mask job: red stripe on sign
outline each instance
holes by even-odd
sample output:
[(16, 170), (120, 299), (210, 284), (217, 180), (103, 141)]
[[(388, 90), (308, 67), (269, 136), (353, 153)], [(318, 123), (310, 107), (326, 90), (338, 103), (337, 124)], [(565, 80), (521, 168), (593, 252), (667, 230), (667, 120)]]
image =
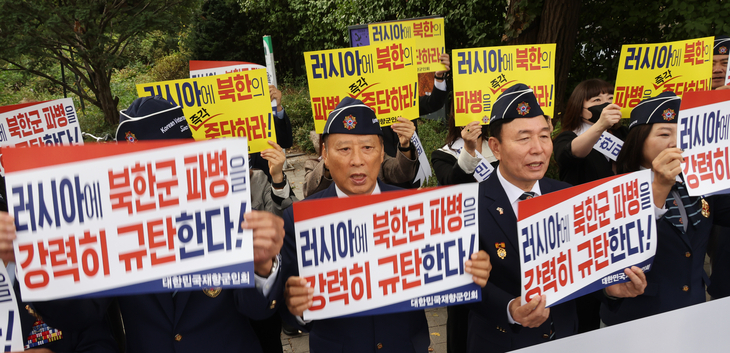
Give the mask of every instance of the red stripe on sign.
[(189, 60), (189, 67), (190, 71), (199, 70), (210, 69), (230, 66), (243, 65), (252, 65), (263, 66), (255, 63), (239, 61), (215, 61), (193, 60)]
[(96, 143), (78, 146), (49, 146), (16, 148), (10, 147), (0, 148), (2, 155), (2, 162), (6, 173), (9, 173), (45, 167), (89, 160), (145, 151), (189, 143), (196, 143), (192, 140), (161, 140), (132, 143), (110, 143), (100, 144)]
[(416, 194), (433, 191), (437, 189), (449, 188), (454, 186), (441, 186), (414, 190), (410, 189), (384, 192), (376, 195), (361, 195), (343, 198), (338, 198), (334, 197), (301, 201), (293, 204), (293, 213), (295, 222), (304, 221), (310, 219), (356, 208), (366, 206), (407, 196), (411, 196)]
[(49, 101), (43, 101), (39, 102), (34, 102), (26, 103), (11, 105), (0, 107), (0, 114), (6, 113), (14, 110), (18, 110), (27, 107), (44, 103)]
[(697, 91), (687, 92), (683, 94), (680, 110), (685, 110), (712, 104), (730, 101), (730, 90), (715, 90), (713, 91)]
[(586, 192), (595, 187), (599, 186), (619, 177), (626, 176), (622, 174), (594, 181), (589, 183), (583, 184), (566, 189), (546, 194), (549, 197), (538, 197), (522, 201), (519, 204), (518, 211), (519, 215), (518, 219), (522, 220), (532, 216), (546, 209), (556, 205), (580, 194)]

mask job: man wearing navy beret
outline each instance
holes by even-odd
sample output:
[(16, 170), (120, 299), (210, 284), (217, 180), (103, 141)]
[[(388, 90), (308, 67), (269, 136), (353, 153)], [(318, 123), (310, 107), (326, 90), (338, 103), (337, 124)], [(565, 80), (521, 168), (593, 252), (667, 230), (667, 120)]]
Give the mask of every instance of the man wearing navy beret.
[[(430, 342), (427, 321), (423, 310), (379, 315), (328, 319), (304, 324), (300, 317), (305, 310), (311, 307), (313, 290), (306, 285), (307, 281), (298, 276), (293, 211), (291, 207), (284, 212), (286, 236), (282, 250), (283, 262), (282, 276), (287, 277), (285, 295), (289, 311), (304, 329), (310, 331), (309, 341), (311, 353), (324, 352), (420, 352), (427, 353)], [(377, 178), (384, 155), (382, 131), (374, 111), (360, 101), (348, 97), (342, 100), (335, 110), (331, 112), (324, 129), (324, 161), (331, 173), (333, 183), (326, 189), (312, 195), (306, 199), (375, 194), (400, 189), (383, 183)], [(470, 260), (466, 262), (466, 271), (474, 276), (474, 281), (482, 287), (487, 283), (490, 265), (485, 251), (473, 254)]]
[(713, 60), (712, 83), (712, 90), (721, 89), (730, 89), (730, 85), (725, 85), (728, 65), (728, 55), (730, 52), (730, 37), (724, 36), (717, 36), (714, 41)]
[[(576, 306), (573, 301), (545, 309), (545, 296), (537, 296), (523, 306), (521, 302), (521, 280), (517, 228), (517, 218), (519, 201), (569, 187), (567, 183), (544, 178), (552, 152), (551, 128), (531, 89), (523, 84), (516, 84), (503, 92), (495, 102), (490, 120), (490, 130), (489, 147), (500, 162), (496, 171), (486, 180), (479, 184), (479, 209), (480, 247), (486, 250), (492, 260), (492, 269), (489, 282), (482, 290), (482, 301), (471, 305), (470, 309), (468, 333), (468, 352), (504, 352), (526, 347), (553, 339), (569, 336), (577, 332)], [(637, 267), (624, 270), (632, 281), (608, 287), (606, 293), (613, 297), (631, 297), (642, 293), (646, 283), (643, 272)]]

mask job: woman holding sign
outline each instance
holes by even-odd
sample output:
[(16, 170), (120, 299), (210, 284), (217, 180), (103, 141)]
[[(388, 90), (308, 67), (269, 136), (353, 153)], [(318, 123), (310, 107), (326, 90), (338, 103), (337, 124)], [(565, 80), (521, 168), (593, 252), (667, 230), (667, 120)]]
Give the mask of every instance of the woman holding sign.
[[(619, 105), (611, 104), (613, 100), (613, 86), (607, 82), (599, 79), (589, 79), (578, 84), (569, 98), (562, 124), (561, 132), (554, 142), (555, 158), (558, 164), (560, 179), (573, 185), (577, 185), (615, 175), (615, 168), (613, 160), (593, 148), (602, 136), (616, 137), (622, 139), (626, 136), (628, 130), (619, 123), (622, 117)], [(601, 302), (591, 296), (585, 296), (577, 299), (579, 318), (579, 334), (600, 328), (599, 310)]]
[(607, 82), (599, 79), (592, 79), (582, 82), (575, 88), (568, 101), (564, 117), (562, 119), (562, 130), (554, 142), (555, 158), (559, 167), (560, 179), (573, 185), (577, 185), (615, 175), (615, 170), (613, 160), (594, 148), (602, 135), (614, 138), (624, 139), (628, 130), (620, 124), (621, 118), (621, 108), (613, 102), (613, 86)]
[(677, 148), (677, 121), (681, 99), (671, 92), (664, 92), (657, 96), (643, 101), (631, 111), (630, 130), (623, 148), (617, 159), (617, 173), (626, 173), (650, 168), (653, 173), (652, 191), (655, 209), (658, 244), (652, 267), (645, 275), (648, 283), (643, 295), (624, 299), (617, 311), (612, 312), (602, 305), (600, 318), (608, 325), (616, 324), (684, 307), (705, 302), (706, 275), (703, 266), (711, 228), (714, 223), (726, 226), (730, 225), (730, 218), (725, 217), (730, 209), (730, 198), (724, 195), (705, 198), (689, 196), (681, 175), (683, 158), (681, 149)]

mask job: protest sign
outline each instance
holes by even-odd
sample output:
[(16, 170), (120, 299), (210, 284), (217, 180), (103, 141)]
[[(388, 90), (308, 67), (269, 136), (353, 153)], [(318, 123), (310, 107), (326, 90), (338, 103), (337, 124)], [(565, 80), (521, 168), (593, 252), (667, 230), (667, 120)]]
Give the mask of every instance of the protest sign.
[(624, 118), (629, 118), (631, 110), (642, 100), (655, 96), (664, 91), (671, 91), (681, 98), (685, 92), (702, 91), (711, 90), (713, 36), (681, 41), (652, 44), (630, 44), (622, 46), (614, 94), (614, 103), (620, 106)]
[(517, 83), (523, 83), (532, 88), (539, 104), (545, 114), (552, 117), (554, 108), (555, 66), (556, 44), (535, 44), (533, 45), (521, 45), (463, 49), (453, 50), (452, 55), (453, 69), (455, 122), (457, 126), (464, 126), (473, 121), (479, 121), (483, 124), (487, 124), (491, 115), (492, 106), (502, 92)]
[[(730, 105), (730, 91), (724, 90), (718, 91), (694, 92), (686, 93), (681, 103), (677, 125), (677, 146), (683, 150), (684, 163), (682, 171), (689, 196), (700, 196), (730, 189), (730, 155)], [(676, 115), (675, 111), (670, 113)]]
[(360, 100), (374, 110), (382, 126), (390, 126), (399, 117), (414, 119), (419, 116), (417, 77), (414, 47), (415, 41), (413, 39), (391, 44), (382, 44), (369, 46), (309, 52), (304, 53), (305, 63), (316, 132), (322, 134), (329, 113), (337, 106), (342, 99), (348, 96)]
[(522, 300), (523, 304), (535, 295), (547, 295), (546, 306), (552, 306), (612, 285), (630, 280), (623, 271), (634, 265), (649, 271), (657, 246), (656, 228), (650, 170), (636, 172), (603, 179), (520, 202), (519, 210), (518, 233), (522, 279)]
[(620, 139), (607, 131), (604, 131), (601, 135), (598, 140), (594, 145), (593, 148), (611, 160), (616, 161), (617, 157), (621, 150), (624, 142)]
[(196, 78), (210, 76), (221, 75), (230, 73), (234, 73), (259, 69), (264, 69), (265, 67), (261, 65), (249, 62), (235, 61), (216, 61), (194, 60), (189, 60), (189, 72), (190, 78)]
[(403, 40), (411, 39), (415, 39), (415, 56), (418, 73), (442, 71), (446, 70), (445, 65), (441, 64), (439, 60), (440, 54), (445, 52), (445, 38), (444, 17), (428, 18), (368, 24), (369, 44), (379, 46), (383, 44), (399, 43)]
[(266, 140), (276, 141), (276, 137), (266, 72), (265, 68), (219, 75), (142, 84), (136, 86), (139, 97), (159, 95), (182, 108), (195, 140), (211, 139), (225, 137), (248, 137), (248, 152), (252, 154), (271, 147)]
[[(12, 146), (17, 147), (55, 145), (83, 145), (80, 126), (71, 97), (57, 100), (20, 104), (0, 107), (0, 147)], [(4, 166), (0, 162), (0, 175), (4, 175)]]
[(3, 352), (20, 352), (24, 350), (22, 332), (22, 328), (20, 320), (20, 314), (17, 310), (24, 310), (18, 308), (18, 304), (12, 282), (4, 265), (0, 267), (0, 336), (4, 341), (4, 347)]
[(305, 319), (320, 319), (351, 315), (368, 315), (406, 311), (453, 304), (461, 304), (480, 300), (480, 287), (473, 283), (472, 276), (464, 271), (464, 263), (479, 249), (478, 240), (477, 200), (478, 184), (472, 183), (420, 191), (412, 190), (391, 192), (375, 195), (305, 201), (293, 204), (294, 212), (299, 273), (314, 290), (313, 306), (303, 313)]
[(29, 301), (84, 296), (105, 296), (225, 287), (253, 286), (253, 256), (251, 231), (239, 228), (244, 213), (250, 209), (250, 193), (248, 189), (248, 159), (245, 139), (218, 139), (198, 142), (163, 141), (59, 147), (4, 149), (7, 174), (6, 183), (9, 213), (15, 217), (17, 240), (14, 244), (18, 279), (24, 300)]

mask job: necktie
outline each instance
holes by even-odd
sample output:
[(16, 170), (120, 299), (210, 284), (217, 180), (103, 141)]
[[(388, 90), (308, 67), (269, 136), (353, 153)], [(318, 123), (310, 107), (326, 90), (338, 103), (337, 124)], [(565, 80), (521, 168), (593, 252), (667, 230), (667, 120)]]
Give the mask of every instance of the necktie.
[[(699, 223), (701, 219), (700, 214), (701, 210), (699, 207), (700, 197), (690, 197), (687, 192), (682, 182), (676, 182), (666, 200), (666, 206), (668, 210), (666, 216), (671, 223), (681, 231), (685, 233), (685, 227), (684, 222), (688, 221), (695, 226)], [(687, 220), (683, 219), (681, 210), (679, 209), (680, 203), (675, 199), (675, 195), (679, 195), (681, 204), (685, 211)]]
[(530, 199), (537, 196), (538, 195), (534, 192), (530, 191), (528, 192), (524, 192), (519, 198), (520, 201)]

